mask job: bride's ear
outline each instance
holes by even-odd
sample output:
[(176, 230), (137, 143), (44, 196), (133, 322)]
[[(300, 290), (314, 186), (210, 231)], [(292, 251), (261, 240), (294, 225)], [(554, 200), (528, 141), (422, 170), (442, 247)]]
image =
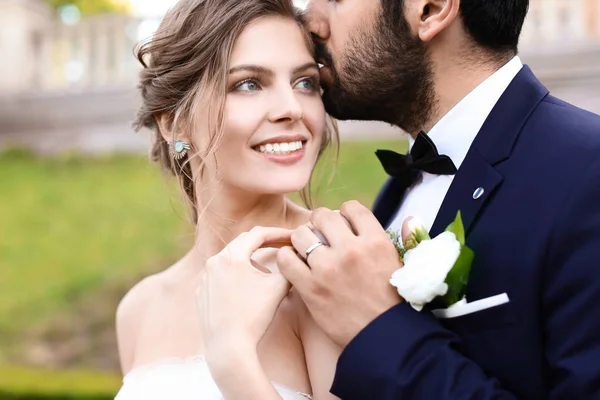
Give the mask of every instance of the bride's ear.
[(155, 114), (155, 119), (159, 129), (160, 134), (164, 138), (167, 143), (173, 142), (173, 121), (172, 116), (168, 113), (161, 113), (159, 114)]
[(167, 143), (171, 143), (175, 140), (181, 140), (185, 142), (190, 143), (189, 137), (181, 132), (175, 132), (174, 126), (173, 119), (171, 114), (164, 112), (166, 113), (156, 114), (155, 119), (159, 129), (161, 135)]
[(416, 31), (420, 39), (424, 42), (429, 42), (437, 35), (452, 24), (456, 20), (459, 15), (460, 5), (460, 0), (423, 0), (416, 2), (418, 8), (415, 10), (418, 17), (417, 27)]

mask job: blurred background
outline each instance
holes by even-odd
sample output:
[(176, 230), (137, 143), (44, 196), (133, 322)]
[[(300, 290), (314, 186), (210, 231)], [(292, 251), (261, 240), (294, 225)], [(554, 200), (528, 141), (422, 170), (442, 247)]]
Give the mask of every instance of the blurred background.
[[(139, 66), (131, 53), (135, 43), (153, 33), (172, 0), (0, 0), (0, 399), (112, 399), (121, 384), (114, 331), (114, 311), (123, 294), (142, 277), (170, 266), (188, 247), (192, 236), (176, 187), (147, 160), (148, 132), (134, 133), (129, 126), (139, 101), (135, 86)], [(522, 38), (521, 57), (555, 95), (590, 111), (600, 113), (600, 0), (533, 0)], [(379, 148), (406, 149), (404, 133), (384, 123), (341, 122), (341, 155), (333, 180), (321, 197), (320, 204), (337, 208), (342, 201), (355, 198), (370, 206), (385, 176), (372, 152)]]

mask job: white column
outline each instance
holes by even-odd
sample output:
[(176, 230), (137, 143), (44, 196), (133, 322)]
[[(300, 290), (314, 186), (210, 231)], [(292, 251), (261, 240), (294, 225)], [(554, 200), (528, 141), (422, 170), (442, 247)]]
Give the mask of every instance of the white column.
[(108, 25), (106, 19), (102, 18), (95, 21), (96, 56), (95, 77), (96, 82), (100, 85), (106, 84), (108, 80), (108, 53), (110, 49), (107, 36), (110, 34), (110, 25)]
[(55, 37), (53, 26), (51, 26), (41, 34), (40, 54), (36, 66), (37, 71), (36, 73), (39, 78), (39, 90), (45, 90), (50, 86), (52, 77), (51, 75), (53, 68), (54, 53), (55, 49), (54, 43)]
[(114, 34), (114, 52), (116, 72), (116, 82), (121, 83), (127, 78), (126, 69), (126, 62), (125, 58), (127, 54), (126, 43), (126, 31), (125, 26), (126, 20), (121, 16), (116, 16), (115, 14), (113, 24)]
[(579, 42), (585, 39), (586, 33), (586, 17), (587, 19), (586, 10), (587, 8), (584, 0), (570, 0), (568, 5), (563, 1), (563, 6), (568, 12), (568, 17), (563, 30), (564, 34), (566, 35), (573, 41)]
[(542, 24), (541, 33), (543, 42), (552, 42), (556, 40), (556, 38), (560, 36), (560, 20), (559, 15), (560, 9), (559, 4), (559, 0), (546, 0), (546, 3), (544, 7), (542, 7), (541, 18), (541, 26)]
[(71, 36), (69, 27), (57, 22), (55, 29), (55, 34), (53, 40), (53, 51), (51, 75), (51, 89), (64, 88), (67, 84), (67, 64), (70, 58), (71, 50)]
[(535, 44), (540, 42), (542, 36), (540, 31), (541, 29), (540, 25), (542, 21), (541, 20), (541, 8), (539, 4), (540, 0), (531, 0), (529, 10), (526, 18), (524, 24), (521, 34), (520, 41), (520, 47), (525, 48), (535, 46)]
[(93, 67), (92, 63), (94, 62), (92, 52), (93, 54), (92, 42), (93, 40), (92, 35), (94, 34), (91, 28), (89, 21), (81, 20), (78, 27), (80, 44), (80, 50), (79, 59), (82, 64), (83, 70), (83, 74), (81, 82), (82, 86), (95, 86), (94, 77), (92, 74)]

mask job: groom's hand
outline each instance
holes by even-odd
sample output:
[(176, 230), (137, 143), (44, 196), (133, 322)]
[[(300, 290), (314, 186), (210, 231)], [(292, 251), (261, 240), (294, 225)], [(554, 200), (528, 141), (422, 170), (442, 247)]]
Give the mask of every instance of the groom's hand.
[[(392, 272), (401, 267), (396, 249), (385, 231), (369, 209), (354, 200), (342, 205), (339, 212), (323, 208), (318, 209), (313, 212), (310, 219), (312, 227), (304, 225), (296, 229), (291, 236), (293, 247), (284, 247), (279, 250), (277, 260), (280, 271), (291, 283), (300, 294), (315, 320), (331, 339), (344, 348), (361, 330), (378, 316), (402, 300), (389, 282)], [(316, 247), (306, 258), (306, 250), (320, 240), (327, 244)]]

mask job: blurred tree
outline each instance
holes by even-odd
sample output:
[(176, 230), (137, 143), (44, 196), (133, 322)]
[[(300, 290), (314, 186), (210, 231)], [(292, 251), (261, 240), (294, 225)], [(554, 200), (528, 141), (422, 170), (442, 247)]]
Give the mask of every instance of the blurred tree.
[(131, 12), (132, 6), (128, 0), (44, 0), (57, 11), (63, 7), (68, 6), (76, 6), (79, 10), (82, 16), (86, 16), (107, 13), (116, 13), (127, 14)]

